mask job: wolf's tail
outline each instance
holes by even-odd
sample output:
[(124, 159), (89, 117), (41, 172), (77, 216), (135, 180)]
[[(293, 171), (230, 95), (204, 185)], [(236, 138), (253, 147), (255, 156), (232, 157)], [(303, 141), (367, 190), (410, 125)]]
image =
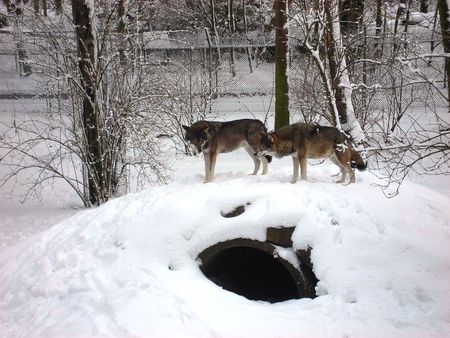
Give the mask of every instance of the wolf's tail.
[(367, 165), (362, 158), (359, 152), (353, 149), (351, 149), (351, 159), (350, 163), (352, 168), (355, 168), (359, 170), (360, 171), (364, 171), (367, 167)]
[(268, 162), (269, 163), (271, 163), (272, 159), (272, 156), (268, 155), (264, 155), (264, 156)]

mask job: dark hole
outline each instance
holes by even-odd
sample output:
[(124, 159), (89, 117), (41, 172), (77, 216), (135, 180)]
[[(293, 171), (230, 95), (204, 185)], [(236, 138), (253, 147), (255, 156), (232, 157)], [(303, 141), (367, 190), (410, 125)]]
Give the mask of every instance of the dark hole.
[(221, 251), (217, 253), (201, 266), (201, 269), (206, 276), (216, 284), (227, 290), (243, 296), (251, 300), (260, 300), (274, 303), (292, 299), (296, 299), (300, 298), (296, 284), (290, 273), (282, 263), (271, 255), (261, 250), (248, 247), (233, 247)]
[(232, 210), (232, 211), (227, 213), (221, 212), (221, 215), (226, 218), (229, 218), (236, 217), (244, 213), (245, 211), (245, 207), (242, 205), (240, 205)]

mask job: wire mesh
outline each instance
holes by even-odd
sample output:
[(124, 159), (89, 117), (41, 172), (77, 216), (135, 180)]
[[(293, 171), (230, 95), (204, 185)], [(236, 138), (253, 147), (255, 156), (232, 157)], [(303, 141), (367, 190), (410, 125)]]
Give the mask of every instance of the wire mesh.
[[(175, 77), (183, 77), (188, 83), (183, 90), (185, 96), (209, 97), (210, 109), (223, 113), (238, 113), (247, 114), (274, 113), (274, 47), (271, 43), (246, 44), (242, 41), (218, 46), (209, 46), (202, 39), (191, 40), (160, 36), (157, 40), (152, 36), (148, 42), (143, 38), (142, 59), (149, 72)], [(446, 106), (444, 72), (444, 58), (430, 57), (430, 49), (439, 54), (441, 47), (438, 41), (431, 41), (428, 35), (420, 40), (411, 32), (403, 41), (407, 41), (410, 54), (402, 60), (402, 56), (406, 51), (399, 51), (397, 56), (385, 50), (394, 48), (394, 40), (385, 39), (383, 43), (384, 53), (382, 62), (377, 62), (377, 56), (366, 54), (371, 53), (376, 42), (368, 41), (358, 47), (358, 58), (365, 60), (356, 62), (351, 67), (351, 74), (354, 85), (353, 100), (359, 112), (384, 109), (389, 102), (389, 96), (398, 96), (396, 104), (400, 107), (434, 109)], [(44, 57), (29, 41), (39, 38), (31, 35), (26, 36), (21, 46), (13, 34), (2, 33), (0, 44), (0, 110), (14, 112), (45, 111), (49, 112), (58, 106), (58, 100), (67, 99), (63, 81), (49, 81), (48, 71), (33, 60)], [(290, 45), (290, 109), (294, 120), (314, 119), (312, 115), (327, 109), (322, 88), (323, 84), (311, 58), (307, 51), (299, 45)], [(29, 73), (23, 70), (25, 63), (29, 69)], [(25, 57), (20, 55), (20, 50), (25, 50)], [(157, 84), (163, 86), (162, 80)]]

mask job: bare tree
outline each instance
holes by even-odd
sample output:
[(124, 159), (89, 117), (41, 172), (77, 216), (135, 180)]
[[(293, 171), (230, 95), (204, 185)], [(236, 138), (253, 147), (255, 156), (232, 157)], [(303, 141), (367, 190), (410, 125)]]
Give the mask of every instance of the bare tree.
[(420, 0), (420, 12), (424, 13), (428, 13), (429, 1), (430, 0)]
[[(56, 88), (66, 88), (65, 92), (59, 94), (57, 110), (52, 109), (45, 115), (37, 113), (21, 116), (4, 128), (5, 132), (0, 138), (0, 145), (5, 155), (1, 160), (1, 164), (10, 167), (10, 172), (0, 179), (1, 186), (23, 173), (32, 172), (28, 179), (29, 193), (37, 191), (46, 182), (61, 178), (76, 192), (86, 206), (104, 203), (112, 197), (127, 191), (130, 176), (141, 182), (164, 182), (166, 178), (166, 167), (156, 144), (157, 130), (151, 115), (147, 114), (146, 101), (151, 84), (150, 76), (141, 58), (138, 34), (126, 34), (127, 43), (121, 44), (116, 28), (120, 17), (116, 6), (99, 8), (102, 12), (98, 13), (83, 0), (73, 0), (75, 14), (65, 20), (53, 20), (40, 15), (31, 15), (28, 30), (36, 30), (39, 34), (32, 35), (31, 41), (39, 52), (32, 61), (46, 76), (43, 84), (51, 93)], [(119, 50), (127, 45), (124, 60), (120, 61)], [(122, 185), (125, 190), (120, 192)]]
[(303, 32), (303, 44), (312, 57), (316, 65), (321, 78), (324, 92), (327, 99), (328, 107), (329, 122), (338, 128), (350, 134), (356, 143), (361, 143), (365, 137), (360, 124), (356, 117), (352, 100), (352, 89), (350, 77), (346, 60), (350, 49), (345, 44), (341, 31), (339, 9), (339, 1), (335, 0), (316, 0), (315, 5), (313, 18), (307, 13), (293, 17), (296, 20), (299, 27)]
[(363, 18), (364, 6), (365, 0), (340, 0), (340, 10), (339, 12), (341, 25), (343, 33), (346, 34), (351, 32), (355, 33), (359, 26)]
[(57, 14), (62, 14), (63, 10), (63, 0), (54, 0), (55, 10)]
[(24, 11), (23, 4), (22, 0), (17, 0), (15, 4), (10, 3), (10, 10), (12, 10), (13, 20), (14, 20), (13, 29), (14, 34), (16, 43), (17, 53), (19, 61), (20, 75), (23, 76), (27, 76), (32, 73), (32, 69), (31, 65), (29, 61), (29, 56), (26, 48), (25, 47), (23, 27), (23, 15)]
[[(442, 36), (443, 47), (446, 54), (445, 59), (445, 66), (447, 85), (448, 95), (449, 100), (450, 98), (450, 57), (448, 56), (450, 52), (450, 21), (449, 14), (448, 1), (444, 0), (438, 0), (438, 6)], [(449, 102), (449, 112), (450, 110), (450, 100)]]
[(91, 12), (95, 9), (89, 7), (85, 0), (72, 0), (72, 10), (77, 42), (77, 49), (79, 57), (78, 68), (80, 73), (82, 90), (84, 94), (82, 108), (84, 137), (87, 149), (85, 153), (89, 156), (84, 163), (87, 169), (88, 175), (88, 189), (89, 199), (91, 204), (99, 204), (109, 199), (109, 188), (108, 184), (110, 172), (105, 172), (104, 153), (102, 146), (100, 136), (99, 106), (98, 97), (96, 92), (97, 88), (94, 75), (97, 71), (95, 68), (98, 61), (98, 55), (96, 55), (96, 42), (94, 39), (94, 28), (91, 19), (96, 15)]
[[(345, 39), (340, 35), (336, 2), (325, 0), (316, 2), (312, 12), (299, 3), (298, 10), (292, 17), (297, 29), (302, 30), (298, 37), (305, 48), (297, 51), (290, 74), (290, 83), (292, 90), (293, 107), (300, 107), (300, 112), (292, 111), (306, 121), (330, 123), (350, 132), (351, 127), (344, 124), (348, 107), (353, 107), (354, 117), (364, 129), (365, 139), (364, 145), (365, 153), (375, 173), (383, 178), (387, 194), (396, 194), (403, 179), (410, 174), (449, 174), (449, 163), (450, 126), (441, 112), (448, 109), (448, 94), (442, 90), (443, 66), (447, 53), (437, 46), (433, 53), (424, 53), (426, 40), (406, 44), (405, 41), (414, 41), (417, 37), (406, 29), (400, 34), (383, 23), (381, 5), (366, 8), (362, 29)], [(353, 48), (360, 48), (362, 52), (355, 58), (347, 57)], [(346, 69), (353, 70), (345, 74)]]
[[(247, 13), (247, 9), (246, 0), (242, 0), (243, 16), (244, 29), (245, 35), (248, 41), (248, 26)], [(251, 73), (253, 72), (252, 61), (250, 47), (247, 47), (246, 50), (248, 60), (249, 68)]]
[[(233, 38), (234, 33), (236, 29), (235, 25), (234, 12), (233, 0), (228, 0), (227, 8), (228, 14), (228, 30), (231, 38)], [(236, 76), (235, 63), (235, 52), (233, 47), (230, 47), (229, 51), (230, 53), (230, 61), (229, 59), (230, 65), (231, 73), (233, 77)]]
[[(210, 0), (210, 7), (211, 23), (212, 29), (214, 33), (214, 41), (215, 45), (219, 45), (220, 41), (218, 30), (216, 8), (215, 4), (215, 0)], [(221, 59), (221, 55), (220, 50), (221, 49), (217, 48), (217, 56), (220, 62)]]
[(288, 0), (274, 0), (274, 13), (273, 26), (275, 30), (275, 129), (276, 129), (289, 124), (289, 94), (288, 71), (288, 26), (287, 22), (288, 16)]
[(40, 10), (40, 0), (33, 0), (33, 4), (35, 13), (38, 14), (39, 14)]

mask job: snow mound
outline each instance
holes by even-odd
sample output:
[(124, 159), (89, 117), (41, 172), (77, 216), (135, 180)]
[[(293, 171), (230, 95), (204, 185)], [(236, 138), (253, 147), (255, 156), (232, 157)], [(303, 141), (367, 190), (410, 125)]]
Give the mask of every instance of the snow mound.
[[(6, 337), (140, 336), (153, 337), (259, 337), (288, 336), (441, 337), (450, 335), (450, 198), (411, 183), (405, 183), (401, 195), (387, 200), (376, 187), (362, 181), (348, 186), (316, 182), (302, 182), (294, 185), (272, 181), (262, 177), (236, 177), (223, 182), (205, 184), (193, 182), (176, 183), (116, 199), (96, 209), (83, 211), (53, 227), (48, 231), (2, 252), (0, 256), (0, 332)], [(250, 300), (222, 289), (206, 278), (199, 269), (196, 259), (201, 251), (217, 242), (240, 237), (264, 240), (267, 226), (297, 226), (293, 236), (294, 247), (298, 249), (312, 248), (311, 259), (318, 279), (317, 298), (293, 300), (274, 304)], [(220, 214), (246, 204), (245, 212), (236, 217), (226, 218)]]

